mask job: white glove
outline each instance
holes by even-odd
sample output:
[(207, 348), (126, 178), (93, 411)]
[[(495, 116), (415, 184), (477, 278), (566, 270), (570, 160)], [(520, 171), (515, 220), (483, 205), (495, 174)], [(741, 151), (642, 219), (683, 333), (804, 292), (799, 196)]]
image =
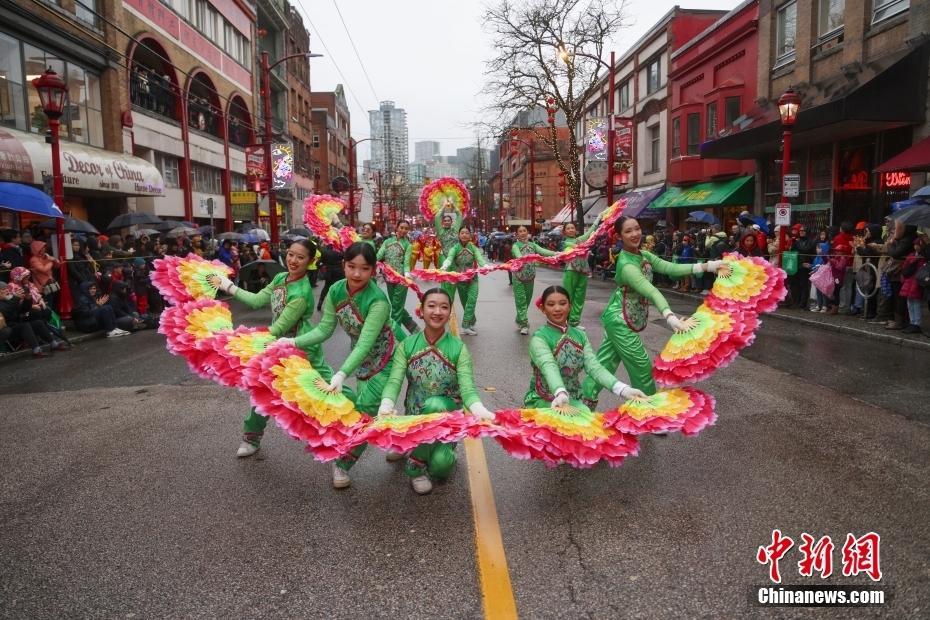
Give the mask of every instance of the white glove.
[(494, 420), (495, 417), (493, 413), (486, 408), (481, 402), (477, 402), (469, 408), (470, 412), (477, 417), (482, 420)]
[(671, 312), (666, 318), (667, 323), (670, 328), (677, 333), (684, 332), (688, 330), (688, 326), (680, 319)]
[(640, 390), (634, 388), (619, 381), (617, 381), (612, 388), (612, 392), (616, 395), (627, 400), (634, 398), (647, 398), (647, 395)]
[(235, 286), (233, 282), (229, 278), (225, 276), (220, 275), (216, 277), (219, 279), (219, 284), (218, 289), (226, 293), (231, 294), (232, 290)]
[(722, 260), (712, 260), (705, 263), (705, 271), (709, 273), (716, 273), (725, 262)]
[(296, 346), (296, 339), (289, 337), (282, 337), (275, 340), (275, 344), (282, 344)]
[(345, 373), (341, 371), (337, 371), (334, 375), (332, 379), (325, 390), (333, 393), (341, 391), (343, 383), (346, 377)]
[(551, 408), (558, 408), (563, 407), (569, 404), (569, 394), (563, 387), (556, 392), (555, 397), (551, 402)]
[(395, 412), (395, 402), (388, 398), (383, 398), (378, 411), (378, 415), (381, 416), (393, 415)]

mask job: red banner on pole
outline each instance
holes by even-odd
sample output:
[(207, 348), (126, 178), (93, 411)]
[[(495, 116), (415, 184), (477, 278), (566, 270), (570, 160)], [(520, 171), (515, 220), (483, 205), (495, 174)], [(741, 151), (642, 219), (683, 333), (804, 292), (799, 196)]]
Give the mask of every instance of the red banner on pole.
[(632, 162), (633, 158), (633, 133), (634, 123), (632, 118), (618, 116), (614, 118), (614, 136), (615, 162), (627, 161)]

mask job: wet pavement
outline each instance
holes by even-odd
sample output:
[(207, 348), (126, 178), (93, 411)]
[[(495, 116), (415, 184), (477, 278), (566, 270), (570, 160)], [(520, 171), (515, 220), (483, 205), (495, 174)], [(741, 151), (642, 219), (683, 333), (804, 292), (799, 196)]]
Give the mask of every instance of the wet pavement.
[[(258, 459), (237, 460), (234, 455), (247, 402), (244, 395), (194, 378), (181, 360), (167, 354), (160, 334), (148, 332), (113, 340), (95, 339), (46, 360), (19, 359), (0, 363), (1, 419), (9, 439), (1, 457), (3, 542), (0, 548), (0, 614), (4, 617), (120, 616), (191, 617), (243, 616), (344, 618), (364, 616), (474, 618), (483, 616), (464, 451), (454, 477), (427, 497), (414, 496), (400, 468), (371, 450), (353, 471), (354, 487), (342, 493), (329, 488), (329, 467), (315, 462), (280, 431), (270, 428)], [(509, 457), (492, 441), (484, 441), (517, 610), (526, 618), (846, 617), (850, 610), (764, 609), (751, 604), (752, 587), (766, 584), (767, 569), (755, 561), (756, 548), (770, 542), (774, 527), (798, 541), (802, 532), (834, 538), (837, 574), (822, 582), (831, 585), (870, 585), (868, 578), (839, 575), (839, 549), (847, 532), (882, 534), (882, 585), (892, 594), (887, 606), (856, 609), (855, 617), (925, 618), (930, 604), (929, 524), (930, 353), (768, 318), (754, 343), (737, 361), (700, 386), (717, 397), (718, 423), (695, 437), (646, 437), (639, 454), (619, 468), (555, 469)], [(500, 408), (520, 403), (529, 380), (528, 339), (515, 331), (511, 293), (503, 275), (482, 279), (476, 337), (467, 339), (486, 406)], [(591, 282), (584, 323), (595, 346), (600, 340), (598, 317), (610, 293), (609, 283)], [(656, 317), (642, 335), (654, 355), (671, 333)], [(794, 548), (781, 563), (786, 583), (821, 583), (798, 575)], [(348, 341), (341, 335), (326, 345), (328, 357), (343, 359)], [(543, 268), (537, 278), (536, 295), (560, 276)], [(698, 301), (668, 297), (677, 313), (688, 313)], [(531, 307), (531, 324), (539, 327), (542, 317)], [(616, 404), (614, 396), (604, 396), (601, 408)], [(258, 322), (264, 313), (237, 313)]]

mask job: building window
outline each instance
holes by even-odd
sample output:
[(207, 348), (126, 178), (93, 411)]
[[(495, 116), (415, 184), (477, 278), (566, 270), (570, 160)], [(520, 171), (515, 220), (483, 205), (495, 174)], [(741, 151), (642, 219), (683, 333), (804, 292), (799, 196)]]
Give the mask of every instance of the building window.
[(155, 152), (155, 165), (161, 173), (166, 187), (169, 188), (180, 188), (179, 175), (179, 163), (177, 158), (170, 155), (162, 154)]
[(626, 80), (619, 88), (619, 107), (618, 109), (622, 111), (628, 109), (630, 106), (630, 80)]
[(648, 63), (646, 70), (646, 89), (647, 95), (654, 93), (660, 88), (661, 80), (661, 61), (660, 57), (658, 57)]
[(314, 133), (312, 137), (312, 147), (317, 149), (320, 145), (320, 135), (316, 133)]
[(909, 8), (909, 0), (873, 0), (873, 17), (872, 22), (874, 23), (882, 20), (902, 12)]
[(681, 129), (681, 117), (677, 117), (672, 120), (672, 158), (680, 157), (681, 153), (680, 145)]
[(844, 18), (845, 0), (819, 0), (819, 10), (818, 33), (821, 38), (824, 38), (835, 33), (843, 28)]
[(191, 164), (192, 180), (193, 178), (192, 187), (193, 191), (210, 194), (214, 194), (218, 195), (222, 193), (222, 184), (221, 173), (219, 169), (196, 163)]
[(96, 13), (99, 13), (98, 4), (99, 0), (80, 0), (75, 3), (75, 15), (76, 19), (97, 28), (99, 25), (99, 19)]
[(648, 128), (649, 139), (650, 143), (650, 168), (647, 172), (653, 173), (659, 171), (660, 161), (660, 127), (656, 125)]
[(687, 114), (687, 155), (699, 155), (700, 139), (700, 122), (701, 124), (700, 114), (697, 113)]
[(778, 9), (776, 27), (776, 65), (783, 64), (794, 60), (795, 46), (796, 42), (797, 8), (796, 2), (792, 2)]
[(26, 131), (25, 93), (23, 88), (22, 61), (19, 41), (1, 33), (0, 34), (0, 125)]
[(724, 128), (729, 129), (741, 114), (740, 105), (740, 96), (735, 96), (725, 98), (725, 119)]
[(248, 191), (248, 181), (246, 176), (241, 174), (235, 173), (230, 173), (230, 191)]
[(707, 119), (706, 138), (709, 140), (713, 138), (717, 135), (717, 102), (712, 102), (707, 105), (706, 109), (707, 115)]

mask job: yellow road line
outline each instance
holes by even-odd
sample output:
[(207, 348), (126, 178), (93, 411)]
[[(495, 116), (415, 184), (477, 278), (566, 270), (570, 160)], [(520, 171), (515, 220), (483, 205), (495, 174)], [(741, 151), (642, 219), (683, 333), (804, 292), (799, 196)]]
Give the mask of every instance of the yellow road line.
[(514, 619), (518, 617), (490, 479), (485, 454), (481, 440), (469, 438), (464, 440), (471, 500), (475, 527), (476, 547), (484, 613), (485, 618), (493, 620)]

